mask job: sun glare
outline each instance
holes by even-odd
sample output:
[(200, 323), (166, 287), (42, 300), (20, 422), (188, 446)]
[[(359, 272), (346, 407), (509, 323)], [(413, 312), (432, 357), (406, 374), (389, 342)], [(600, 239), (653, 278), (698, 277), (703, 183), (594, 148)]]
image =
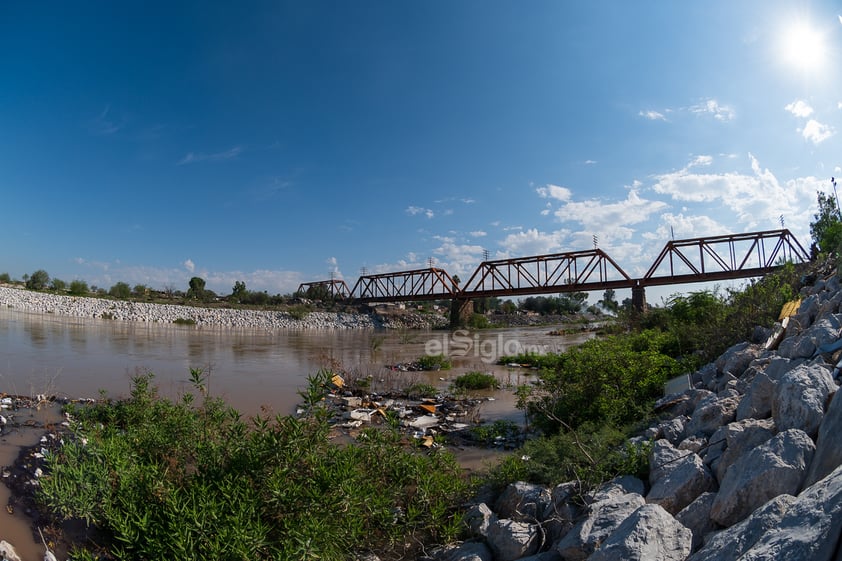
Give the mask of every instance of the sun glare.
[(783, 41), (781, 47), (783, 60), (789, 65), (806, 72), (820, 70), (824, 65), (826, 54), (826, 47), (823, 33), (803, 22), (797, 22), (790, 25), (784, 33)]

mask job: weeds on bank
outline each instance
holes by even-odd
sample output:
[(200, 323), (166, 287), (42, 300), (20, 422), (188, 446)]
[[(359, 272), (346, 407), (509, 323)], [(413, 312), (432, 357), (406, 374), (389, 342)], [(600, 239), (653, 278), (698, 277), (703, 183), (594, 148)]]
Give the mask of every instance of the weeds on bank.
[[(457, 536), (460, 516), (453, 506), (462, 502), (469, 488), (452, 456), (445, 454), (420, 455), (402, 448), (398, 434), (387, 430), (368, 431), (354, 446), (334, 446), (328, 439), (329, 427), (314, 391), (303, 396), (312, 408), (312, 415), (301, 419), (288, 416), (244, 418), (221, 400), (209, 396), (203, 372), (193, 370), (190, 375), (200, 401), (191, 393), (174, 402), (158, 397), (151, 373), (134, 377), (129, 399), (70, 408), (75, 436), (49, 457), (47, 474), (42, 478), (39, 499), (58, 519), (82, 519), (109, 533), (112, 538), (108, 548), (110, 557), (127, 560), (160, 558), (209, 560), (310, 559), (346, 559), (351, 552), (374, 550), (384, 559), (400, 557), (416, 543), (445, 542)], [(320, 386), (326, 374), (322, 372), (311, 378), (311, 385)], [(91, 552), (79, 551), (76, 559), (91, 558)]]

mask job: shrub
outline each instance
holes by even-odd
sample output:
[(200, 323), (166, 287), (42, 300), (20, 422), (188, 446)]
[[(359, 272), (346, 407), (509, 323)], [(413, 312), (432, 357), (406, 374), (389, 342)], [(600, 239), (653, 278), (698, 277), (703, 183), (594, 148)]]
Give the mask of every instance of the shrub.
[(137, 298), (146, 298), (149, 293), (149, 289), (146, 285), (142, 284), (138, 284), (133, 287), (132, 291), (132, 295)]
[(0, 273), (0, 283), (11, 283), (11, 278), (9, 274), (10, 273)]
[(88, 286), (86, 282), (81, 280), (75, 280), (70, 282), (69, 291), (70, 295), (80, 296), (87, 295), (89, 291)]
[(28, 277), (25, 284), (26, 288), (33, 290), (43, 290), (50, 284), (50, 275), (44, 270), (37, 270)]
[(428, 371), (447, 370), (451, 368), (451, 362), (449, 358), (442, 354), (436, 355), (423, 355), (416, 361), (422, 369)]
[(459, 389), (469, 390), (490, 389), (499, 387), (499, 383), (497, 379), (493, 374), (476, 371), (472, 371), (459, 376), (454, 380), (453, 385)]
[(403, 392), (411, 399), (433, 398), (438, 394), (437, 388), (429, 384), (420, 383), (416, 383), (407, 387)]
[(468, 326), (474, 329), (486, 329), (492, 326), (489, 321), (485, 315), (477, 313), (473, 313), (468, 322)]
[(62, 292), (65, 291), (67, 284), (62, 280), (57, 278), (53, 278), (50, 285), (51, 290), (58, 292)]
[(178, 317), (173, 322), (174, 324), (181, 325), (196, 325), (196, 321), (194, 319), (190, 318), (186, 318)]
[(441, 543), (456, 539), (462, 518), (456, 506), (466, 498), (468, 487), (453, 457), (447, 453), (417, 454), (402, 448), (398, 434), (388, 430), (372, 430), (361, 433), (359, 445), (336, 446), (328, 439), (329, 424), (317, 414), (308, 418), (258, 416), (247, 421), (220, 400), (209, 397), (201, 370), (190, 373), (195, 390), (174, 403), (158, 397), (149, 375), (135, 376), (130, 397), (124, 401), (70, 407), (77, 439), (67, 435), (61, 448), (50, 456), (37, 494), (44, 507), (60, 519), (77, 518), (93, 524), (110, 536), (108, 557), (126, 559), (306, 559), (343, 560), (358, 552), (377, 551), (387, 558), (416, 558), (420, 552), (406, 549), (408, 544)]
[(123, 282), (118, 282), (110, 288), (108, 292), (109, 295), (115, 298), (122, 299), (128, 299), (131, 295), (131, 288), (127, 283)]

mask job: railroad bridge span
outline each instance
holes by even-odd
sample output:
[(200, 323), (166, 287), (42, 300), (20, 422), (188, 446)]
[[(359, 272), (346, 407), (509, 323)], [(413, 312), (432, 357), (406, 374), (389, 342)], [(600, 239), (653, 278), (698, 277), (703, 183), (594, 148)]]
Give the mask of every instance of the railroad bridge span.
[(643, 277), (633, 279), (606, 252), (598, 249), (483, 261), (464, 284), (457, 283), (446, 270), (434, 267), (361, 276), (350, 290), (344, 280), (333, 279), (300, 284), (298, 292), (305, 292), (311, 287), (324, 287), (331, 296), (359, 303), (401, 302), (448, 299), (461, 306), (476, 298), (548, 294), (553, 293), (603, 291), (607, 289), (631, 289), (634, 308), (641, 311), (646, 308), (645, 289), (651, 286), (683, 284), (757, 277), (776, 270), (786, 262), (802, 263), (809, 260), (809, 255), (788, 229), (694, 238), (668, 242)]

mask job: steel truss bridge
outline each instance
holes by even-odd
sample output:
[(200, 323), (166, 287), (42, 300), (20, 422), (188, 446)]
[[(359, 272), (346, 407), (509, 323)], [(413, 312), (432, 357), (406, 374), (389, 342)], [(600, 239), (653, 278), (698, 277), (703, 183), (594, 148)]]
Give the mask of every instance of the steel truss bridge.
[(496, 260), (483, 261), (464, 285), (459, 286), (445, 270), (433, 267), (404, 271), (361, 276), (350, 291), (345, 281), (334, 279), (301, 284), (298, 292), (305, 292), (312, 287), (323, 287), (332, 296), (362, 303), (399, 302), (450, 299), (461, 300), (489, 297), (499, 297), (631, 288), (633, 304), (640, 310), (645, 306), (645, 288), (651, 286), (693, 283), (755, 277), (774, 271), (786, 262), (802, 263), (809, 260), (809, 255), (787, 229), (695, 238), (668, 242), (642, 278), (632, 278), (606, 253), (599, 249)]

